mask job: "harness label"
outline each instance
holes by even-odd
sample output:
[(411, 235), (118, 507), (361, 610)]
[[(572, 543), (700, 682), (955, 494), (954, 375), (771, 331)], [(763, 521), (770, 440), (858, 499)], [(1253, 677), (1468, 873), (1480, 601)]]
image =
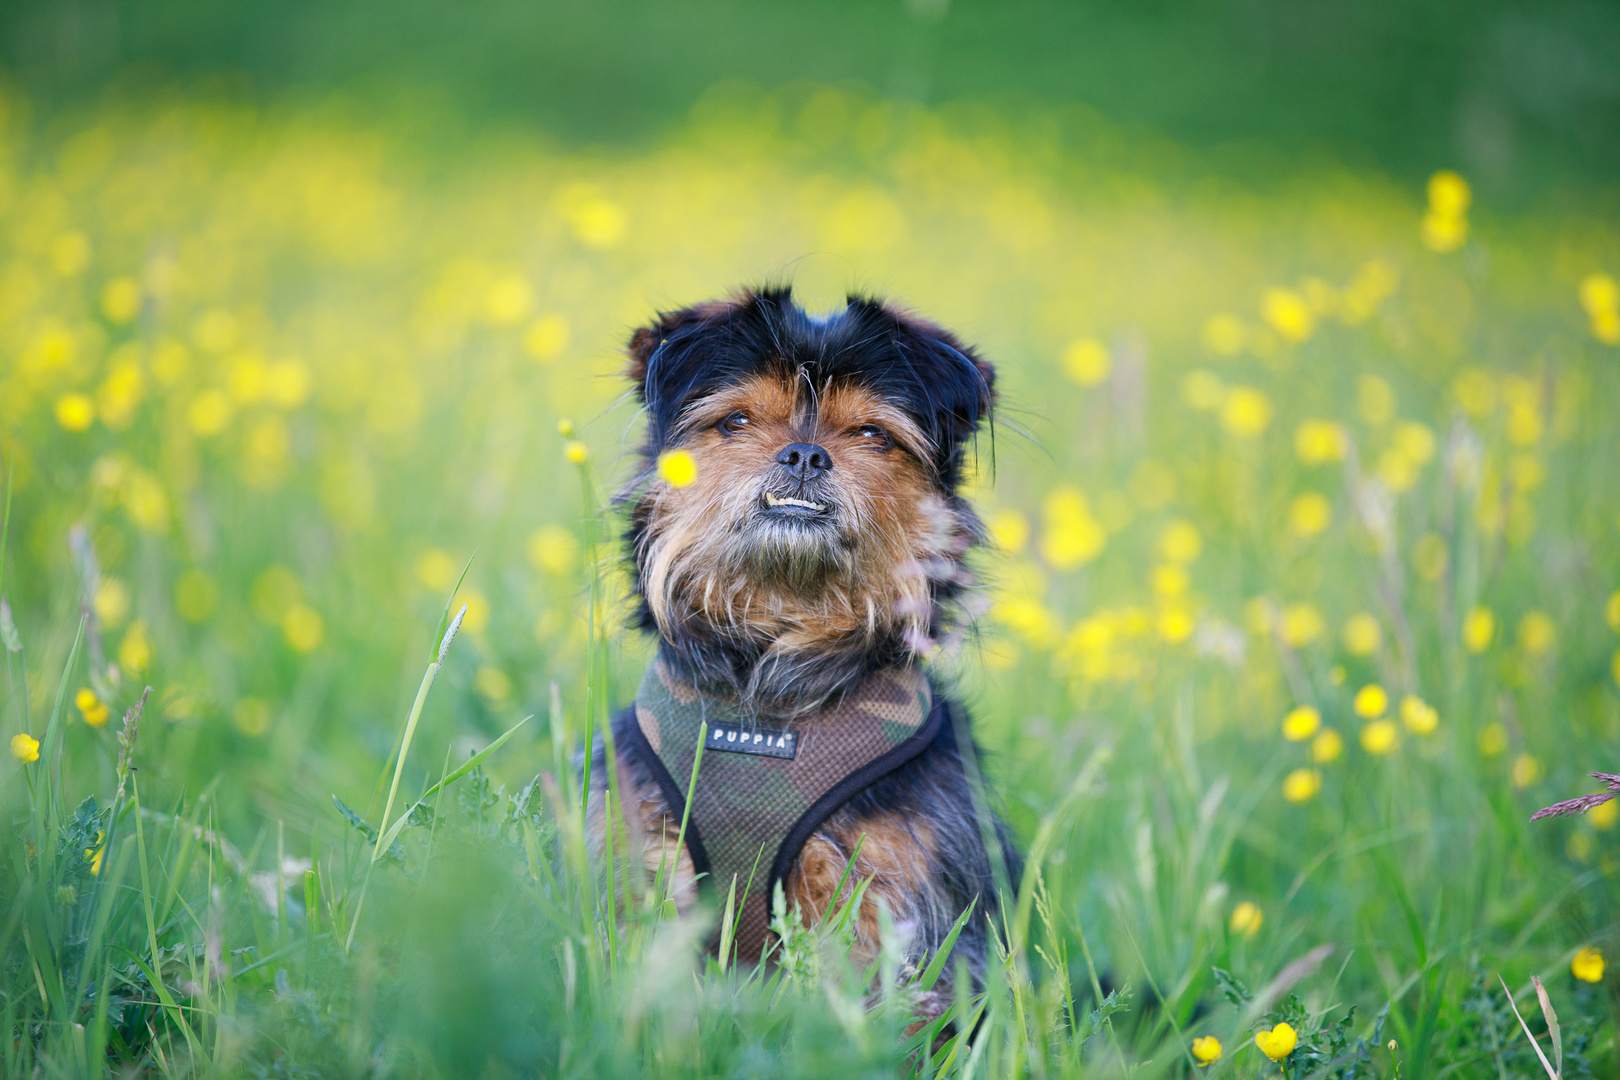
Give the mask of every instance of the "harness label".
[(790, 730), (750, 729), (735, 725), (717, 724), (709, 729), (705, 745), (707, 749), (788, 759), (795, 758), (797, 746), (797, 733)]

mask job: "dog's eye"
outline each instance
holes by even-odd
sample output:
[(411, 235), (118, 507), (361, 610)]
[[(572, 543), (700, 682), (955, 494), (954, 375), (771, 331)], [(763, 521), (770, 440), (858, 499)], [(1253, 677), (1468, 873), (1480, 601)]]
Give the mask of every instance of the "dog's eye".
[(891, 445), (891, 441), (886, 431), (882, 428), (873, 424), (865, 424), (860, 427), (857, 432), (863, 441), (876, 448), (886, 449)]
[(717, 427), (721, 434), (728, 437), (735, 434), (750, 424), (750, 418), (743, 411), (736, 411), (720, 421)]

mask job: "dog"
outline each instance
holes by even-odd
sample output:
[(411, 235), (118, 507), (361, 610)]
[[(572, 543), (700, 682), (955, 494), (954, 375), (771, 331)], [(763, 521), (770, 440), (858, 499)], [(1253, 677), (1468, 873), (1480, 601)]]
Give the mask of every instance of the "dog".
[[(908, 965), (918, 971), (967, 910), (935, 1013), (949, 1003), (949, 972), (960, 956), (980, 984), (1002, 889), (1019, 881), (1019, 858), (1008, 828), (987, 804), (965, 712), (924, 669), (924, 659), (962, 623), (961, 602), (975, 581), (967, 557), (986, 538), (982, 523), (960, 492), (969, 443), (993, 415), (995, 369), (953, 334), (892, 304), (859, 295), (825, 317), (802, 310), (787, 287), (768, 287), (663, 314), (630, 338), (628, 376), (647, 423), (636, 474), (620, 497), (629, 506), (626, 550), (634, 582), (635, 624), (657, 638), (657, 655), (634, 705), (613, 722), (619, 807), (649, 875), (661, 869), (678, 909), (690, 910), (707, 880), (717, 907), (733, 902), (739, 914), (731, 946), (742, 961), (771, 955), (767, 927), (774, 897), (809, 923), (870, 878), (855, 924), (854, 958), (869, 964), (881, 951), (879, 900), (886, 904)], [(599, 847), (606, 831), (607, 749), (601, 741), (594, 749), (591, 827)], [(695, 477), (659, 467), (673, 451), (689, 454)]]

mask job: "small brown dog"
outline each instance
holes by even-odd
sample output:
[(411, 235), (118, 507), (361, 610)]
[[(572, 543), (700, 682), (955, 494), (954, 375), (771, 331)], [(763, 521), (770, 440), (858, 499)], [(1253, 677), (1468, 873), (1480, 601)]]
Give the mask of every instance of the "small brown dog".
[[(957, 600), (972, 581), (964, 557), (983, 536), (981, 521), (958, 493), (966, 444), (992, 413), (994, 370), (947, 331), (880, 302), (855, 297), (829, 317), (809, 316), (785, 289), (767, 289), (666, 314), (631, 338), (629, 375), (648, 419), (642, 467), (627, 491), (639, 624), (659, 637), (658, 655), (631, 708), (614, 725), (621, 799), (649, 870), (672, 866), (675, 902), (689, 907), (696, 888), (712, 888), (717, 907), (735, 897), (737, 958), (769, 957), (771, 899), (780, 886), (788, 908), (814, 921), (857, 880), (871, 878), (858, 918), (856, 958), (869, 961), (879, 950), (877, 898), (886, 903), (912, 963), (925, 964), (969, 905), (974, 909), (954, 948), (980, 978), (1001, 883), (1017, 882), (1018, 859), (1004, 825), (985, 807), (965, 715), (925, 675), (920, 661), (950, 630)], [(605, 752), (597, 746), (594, 827), (601, 838)], [(695, 478), (657, 464), (674, 450), (691, 455)]]

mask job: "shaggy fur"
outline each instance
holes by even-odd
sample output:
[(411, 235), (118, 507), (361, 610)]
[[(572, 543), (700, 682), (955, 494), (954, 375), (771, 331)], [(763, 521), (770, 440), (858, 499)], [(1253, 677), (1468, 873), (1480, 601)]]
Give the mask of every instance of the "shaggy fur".
[[(994, 369), (947, 331), (876, 300), (852, 297), (842, 311), (817, 319), (795, 305), (788, 289), (768, 289), (669, 313), (631, 337), (629, 374), (648, 421), (641, 468), (626, 490), (639, 626), (659, 636), (661, 657), (678, 676), (709, 694), (736, 698), (759, 716), (788, 721), (824, 709), (877, 671), (918, 662), (951, 628), (959, 596), (972, 580), (965, 558), (984, 533), (978, 517), (958, 493), (966, 445), (992, 412)], [(923, 754), (850, 800), (807, 842), (783, 886), (808, 918), (825, 910), (859, 837), (865, 838), (855, 875), (874, 878), (860, 922), (858, 951), (868, 959), (878, 950), (875, 899), (886, 899), (916, 963), (925, 963), (962, 911), (976, 900), (975, 915), (956, 946), (978, 976), (986, 957), (996, 898), (988, 834), (1011, 880), (1017, 881), (1017, 855), (1000, 820), (980, 821), (963, 758), (972, 751), (965, 713), (953, 702), (952, 720)], [(691, 860), (675, 849), (678, 821), (637, 761), (618, 763), (633, 827), (650, 868), (675, 855), (677, 903), (691, 902)], [(659, 457), (673, 449), (689, 452), (697, 464), (696, 481), (678, 489), (658, 476)]]

